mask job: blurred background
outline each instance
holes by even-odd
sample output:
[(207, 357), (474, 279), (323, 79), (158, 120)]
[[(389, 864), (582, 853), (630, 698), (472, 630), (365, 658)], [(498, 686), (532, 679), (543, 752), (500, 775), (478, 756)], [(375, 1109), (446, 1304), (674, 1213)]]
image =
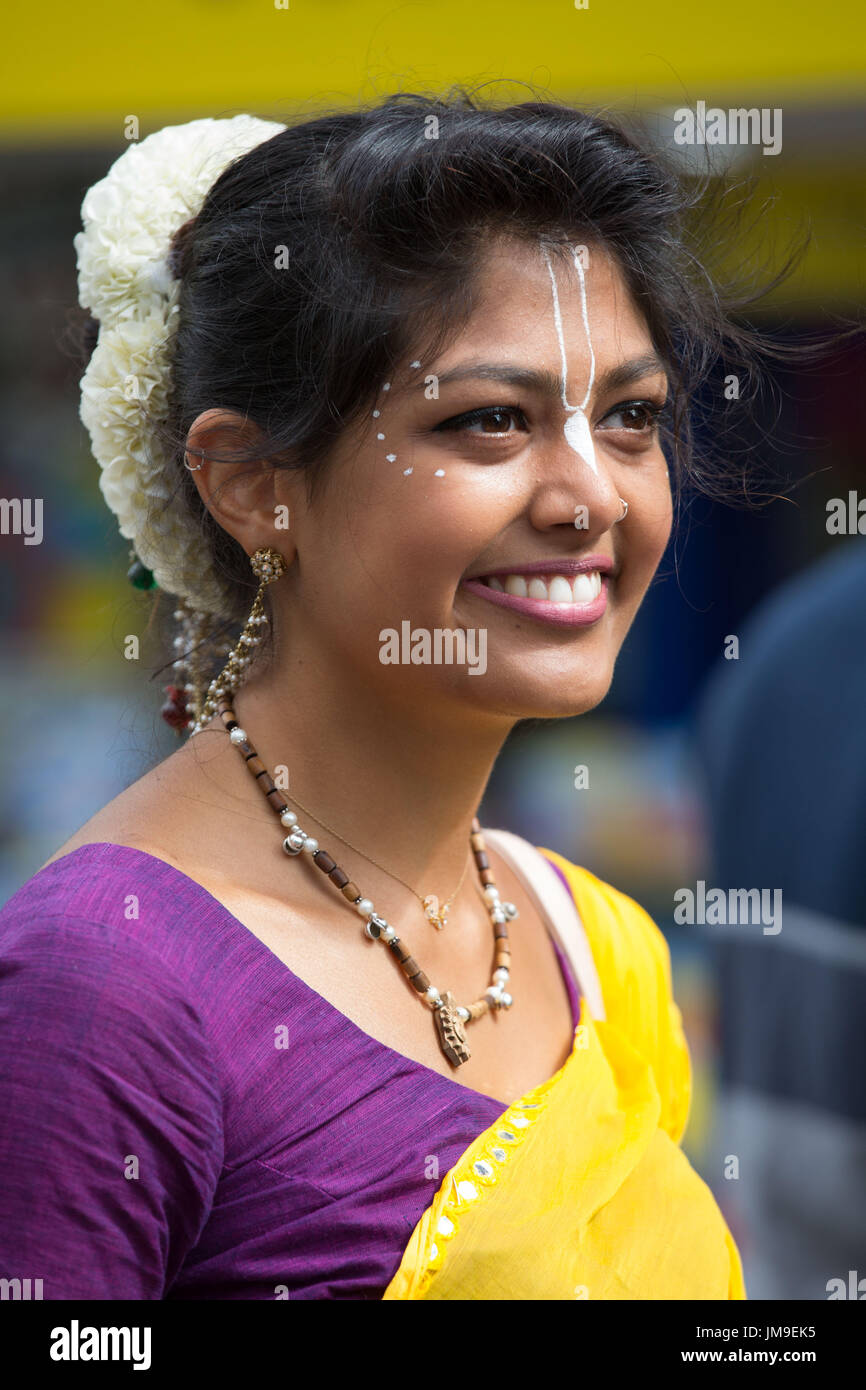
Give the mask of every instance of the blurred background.
[[(629, 0), (382, 4), (318, 0), (155, 0), (143, 11), (83, 1), (21, 9), (7, 18), (0, 102), (2, 318), (0, 322), (0, 499), (42, 499), (43, 539), (29, 546), (7, 518), (0, 536), (0, 679), (6, 716), (0, 725), (0, 902), (98, 808), (178, 744), (161, 719), (160, 651), (148, 640), (149, 600), (126, 583), (127, 548), (102, 500), (78, 409), (79, 368), (68, 342), (68, 312), (76, 302), (74, 238), (83, 193), (128, 146), (164, 124), (243, 111), (286, 121), (335, 106), (375, 103), (389, 93), (485, 82), (501, 102), (530, 99), (521, 82), (537, 84), (549, 98), (628, 114), (685, 162), (704, 153), (673, 142), (676, 109), (749, 107), (781, 112), (781, 149), (767, 156), (760, 145), (715, 148), (716, 162), (757, 178), (762, 250), (810, 231), (811, 244), (796, 272), (752, 317), (783, 340), (833, 332), (861, 318), (864, 301), (864, 21), (859, 3), (731, 0), (724, 7)], [(859, 870), (866, 843), (866, 697), (864, 342), (854, 335), (805, 368), (776, 370), (739, 445), (780, 477), (779, 500), (751, 511), (697, 497), (687, 499), (667, 555), (624, 647), (604, 706), (579, 720), (518, 728), (498, 763), (481, 816), (577, 861), (638, 900), (666, 932), (694, 1067), (694, 1096), (685, 1149), (722, 1204), (740, 1247), (751, 1298), (828, 1298), (830, 1280), (866, 1277), (866, 1159), (863, 1048), (866, 905)], [(675, 893), (698, 884), (783, 890), (791, 916), (777, 935), (758, 926), (675, 922)], [(699, 446), (714, 446), (713, 406), (727, 407), (722, 376), (709, 383)], [(827, 528), (833, 498), (846, 505), (842, 533)], [(124, 659), (126, 635), (142, 639), (140, 660)]]

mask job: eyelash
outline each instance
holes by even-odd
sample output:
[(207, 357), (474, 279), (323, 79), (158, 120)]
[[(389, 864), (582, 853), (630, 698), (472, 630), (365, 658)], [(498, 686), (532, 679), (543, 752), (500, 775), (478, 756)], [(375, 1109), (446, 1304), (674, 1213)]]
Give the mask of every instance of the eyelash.
[[(519, 416), (525, 421), (525, 412), (519, 406), (505, 405), (507, 406), (484, 407), (478, 408), (447, 420), (435, 427), (436, 431), (446, 432), (451, 431), (456, 432), (491, 415), (506, 415)], [(647, 423), (649, 427), (647, 433), (653, 432), (664, 409), (664, 405), (654, 401), (642, 399), (623, 402), (613, 407), (603, 418), (604, 421), (611, 415), (633, 409), (643, 409), (648, 417)], [(487, 437), (493, 438), (508, 435), (508, 431), (486, 432)], [(632, 430), (627, 427), (621, 427), (636, 435), (642, 434), (644, 430)]]

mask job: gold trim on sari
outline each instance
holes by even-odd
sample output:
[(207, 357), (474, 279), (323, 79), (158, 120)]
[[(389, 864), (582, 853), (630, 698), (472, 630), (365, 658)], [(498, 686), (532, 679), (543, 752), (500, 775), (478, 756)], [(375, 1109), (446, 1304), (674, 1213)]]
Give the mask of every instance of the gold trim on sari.
[(385, 1300), (745, 1299), (740, 1257), (714, 1196), (678, 1147), (690, 1105), (690, 1065), (679, 1013), (671, 995), (668, 944), (651, 918), (629, 898), (550, 851), (542, 851), (565, 873), (590, 942), (605, 999), (606, 1021), (591, 1018), (584, 998), (569, 1057), (555, 1075), (503, 1110), (501, 1117), (473, 1141), (445, 1176), (433, 1200), (417, 1224), (385, 1296)]

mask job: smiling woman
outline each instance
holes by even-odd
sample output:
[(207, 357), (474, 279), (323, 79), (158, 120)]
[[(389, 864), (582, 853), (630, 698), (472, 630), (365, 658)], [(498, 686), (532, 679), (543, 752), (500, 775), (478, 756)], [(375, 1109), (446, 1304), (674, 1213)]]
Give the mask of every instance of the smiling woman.
[[(245, 117), (165, 129), (130, 149), (87, 195), (77, 244), (81, 299), (99, 325), (81, 396), (106, 499), (137, 554), (131, 578), (167, 596), (177, 626), (175, 672), (164, 714), (188, 741), (84, 825), (0, 912), (4, 1060), (0, 1093), (17, 1147), (3, 1158), (13, 1265), (42, 1277), (45, 1298), (743, 1299), (739, 1255), (711, 1194), (679, 1149), (690, 1106), (689, 1060), (663, 935), (639, 905), (583, 868), (478, 822), (476, 812), (501, 744), (520, 719), (579, 715), (597, 706), (671, 533), (676, 489), (690, 470), (688, 399), (719, 353), (741, 361), (754, 337), (730, 322), (684, 231), (690, 199), (654, 157), (604, 119), (540, 101), (498, 110), (458, 94), (442, 100), (411, 95), (283, 128)], [(384, 633), (408, 634), (385, 654)]]

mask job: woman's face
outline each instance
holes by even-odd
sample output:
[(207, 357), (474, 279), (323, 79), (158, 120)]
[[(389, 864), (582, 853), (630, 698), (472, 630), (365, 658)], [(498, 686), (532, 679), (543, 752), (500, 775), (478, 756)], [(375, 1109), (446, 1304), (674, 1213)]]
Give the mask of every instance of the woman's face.
[[(609, 689), (618, 652), (665, 549), (672, 521), (669, 477), (652, 414), (666, 399), (667, 383), (646, 327), (610, 258), (600, 250), (583, 250), (585, 304), (575, 259), (509, 239), (492, 243), (479, 280), (477, 307), (466, 327), (435, 362), (410, 349), (405, 364), (382, 389), (366, 426), (347, 434), (332, 460), (324, 488), (311, 505), (299, 499), (295, 481), (283, 474), (276, 485), (291, 491), (291, 536), (295, 551), (290, 574), (270, 591), (277, 610), (279, 650), (315, 659), (333, 674), (336, 659), (357, 692), (402, 707), (411, 700), (422, 713), (460, 708), (512, 719), (575, 715), (594, 707)], [(595, 378), (582, 421), (576, 407), (585, 401), (592, 364)], [(564, 354), (566, 409), (561, 393)]]

